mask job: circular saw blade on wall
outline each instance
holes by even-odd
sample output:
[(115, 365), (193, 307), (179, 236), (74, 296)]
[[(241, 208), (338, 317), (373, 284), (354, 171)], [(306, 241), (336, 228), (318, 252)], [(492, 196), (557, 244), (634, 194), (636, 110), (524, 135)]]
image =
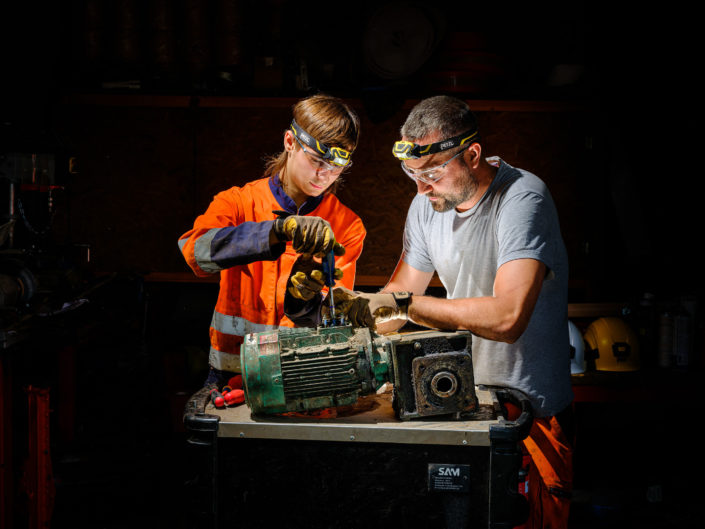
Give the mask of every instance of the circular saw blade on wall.
[(442, 17), (435, 9), (419, 5), (412, 2), (391, 2), (380, 7), (371, 14), (366, 25), (363, 37), (363, 47), (365, 63), (370, 72), (383, 79), (390, 80), (406, 78), (420, 69), (432, 55), (443, 34), (445, 25)]

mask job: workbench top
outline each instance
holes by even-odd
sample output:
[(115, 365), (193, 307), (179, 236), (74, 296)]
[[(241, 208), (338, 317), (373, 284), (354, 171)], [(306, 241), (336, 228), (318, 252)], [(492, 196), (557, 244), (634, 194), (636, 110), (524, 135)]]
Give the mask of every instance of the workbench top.
[(388, 384), (386, 390), (377, 394), (361, 397), (354, 406), (338, 408), (328, 413), (290, 414), (254, 417), (246, 405), (217, 409), (210, 403), (206, 406), (205, 413), (219, 416), (218, 437), (231, 438), (257, 438), (317, 441), (364, 442), (474, 446), (490, 446), (490, 426), (499, 424), (502, 418), (497, 415), (497, 402), (495, 393), (484, 389), (476, 389), (479, 403), (478, 411), (472, 420), (457, 420), (435, 417), (403, 421), (396, 418), (392, 406), (392, 389)]

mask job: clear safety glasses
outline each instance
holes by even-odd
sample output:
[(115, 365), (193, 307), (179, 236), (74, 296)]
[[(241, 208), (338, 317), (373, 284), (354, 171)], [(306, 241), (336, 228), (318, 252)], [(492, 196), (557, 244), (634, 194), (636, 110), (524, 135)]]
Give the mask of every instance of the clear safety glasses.
[(352, 161), (349, 161), (345, 167), (337, 166), (329, 163), (320, 157), (314, 154), (309, 150), (306, 147), (295, 135), (294, 137), (299, 144), (313, 169), (318, 173), (326, 175), (338, 175), (342, 173), (344, 169), (346, 169), (352, 165)]
[(437, 182), (445, 175), (444, 170), (449, 163), (459, 156), (464, 153), (467, 147), (465, 147), (442, 164), (438, 166), (424, 170), (416, 171), (407, 167), (404, 161), (401, 162), (401, 166), (406, 175), (410, 177), (413, 180), (418, 180), (427, 184), (432, 184)]

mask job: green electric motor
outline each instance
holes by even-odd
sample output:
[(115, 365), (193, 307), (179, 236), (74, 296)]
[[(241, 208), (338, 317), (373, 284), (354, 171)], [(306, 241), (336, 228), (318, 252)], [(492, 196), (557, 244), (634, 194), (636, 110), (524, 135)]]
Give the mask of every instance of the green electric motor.
[(284, 328), (247, 335), (241, 347), (241, 367), (246, 401), (254, 415), (309, 411), (324, 408), (352, 405), (362, 396), (374, 393), (386, 382), (394, 384), (394, 405), (398, 416), (403, 419), (442, 414), (461, 414), (471, 412), (477, 407), (470, 349), (470, 334), (464, 331), (452, 332), (424, 331), (384, 336), (378, 335), (367, 328), (353, 328), (350, 324), (330, 327), (306, 328)]

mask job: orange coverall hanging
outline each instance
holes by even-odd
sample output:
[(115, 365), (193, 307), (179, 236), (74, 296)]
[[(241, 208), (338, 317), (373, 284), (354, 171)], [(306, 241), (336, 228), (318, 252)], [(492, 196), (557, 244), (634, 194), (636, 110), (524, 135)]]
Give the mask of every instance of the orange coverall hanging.
[[(572, 491), (572, 459), (573, 445), (572, 432), (564, 432), (557, 417), (535, 418), (529, 434), (522, 445), (530, 457), (528, 481), (529, 516), (526, 523), (514, 529), (566, 529), (569, 515), (570, 499)], [(509, 420), (515, 420), (521, 411), (508, 402), (507, 407)], [(558, 414), (559, 417), (572, 415), (572, 407)]]

